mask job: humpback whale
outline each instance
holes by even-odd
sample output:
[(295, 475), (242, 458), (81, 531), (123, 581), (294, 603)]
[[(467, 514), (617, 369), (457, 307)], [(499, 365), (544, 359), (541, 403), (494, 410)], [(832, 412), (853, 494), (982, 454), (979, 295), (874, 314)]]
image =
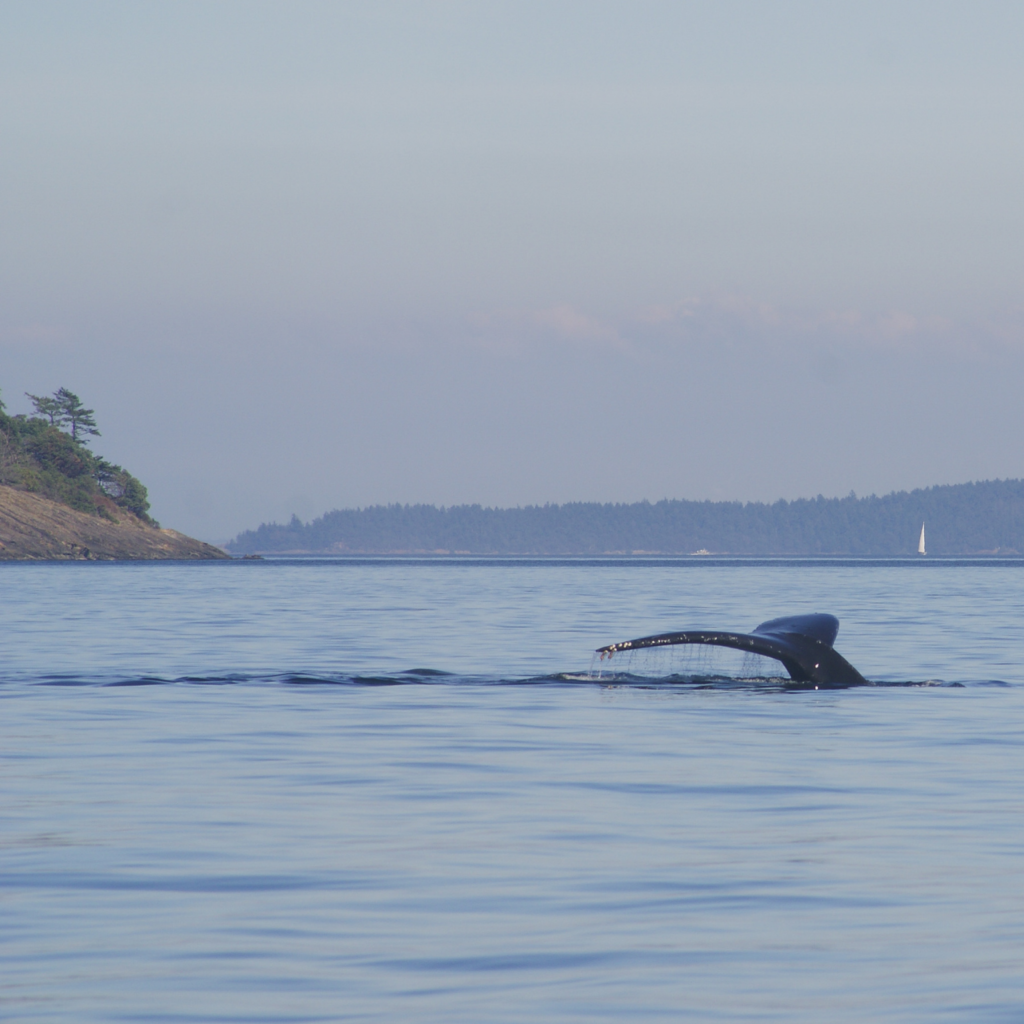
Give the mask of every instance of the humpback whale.
[(817, 613), (776, 618), (762, 623), (749, 634), (731, 632), (700, 630), (659, 634), (608, 645), (597, 650), (603, 660), (620, 652), (667, 645), (696, 644), (731, 648), (772, 658), (782, 663), (793, 681), (838, 686), (865, 685), (868, 681), (833, 648), (840, 622), (834, 615)]

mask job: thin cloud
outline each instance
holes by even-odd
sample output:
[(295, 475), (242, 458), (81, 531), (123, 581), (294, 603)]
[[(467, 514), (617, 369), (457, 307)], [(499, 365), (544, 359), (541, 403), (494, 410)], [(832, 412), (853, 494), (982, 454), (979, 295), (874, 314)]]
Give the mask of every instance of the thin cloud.
[(632, 347), (614, 324), (579, 309), (568, 303), (560, 303), (554, 306), (536, 310), (499, 311), (470, 318), (476, 342), (490, 349), (512, 352), (553, 342), (566, 343), (581, 347), (609, 349), (629, 353)]
[(634, 321), (640, 329), (659, 335), (673, 334), (691, 341), (715, 341), (719, 343), (741, 345), (752, 343), (774, 347), (809, 343), (905, 350), (939, 345), (951, 349), (972, 350), (986, 344), (1019, 345), (1024, 341), (1024, 316), (1019, 312), (1001, 320), (974, 323), (955, 321), (948, 317), (915, 313), (901, 308), (869, 313), (853, 309), (818, 309), (781, 307), (744, 296), (727, 295), (690, 298), (674, 305), (658, 305), (639, 310)]

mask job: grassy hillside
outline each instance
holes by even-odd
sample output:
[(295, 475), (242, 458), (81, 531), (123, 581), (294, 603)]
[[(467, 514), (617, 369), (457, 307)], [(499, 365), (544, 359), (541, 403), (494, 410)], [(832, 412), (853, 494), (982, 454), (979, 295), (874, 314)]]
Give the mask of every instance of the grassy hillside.
[(802, 499), (791, 502), (761, 503), (668, 501), (621, 504), (576, 503), (507, 509), (461, 506), (395, 505), (333, 511), (305, 525), (294, 516), (289, 524), (265, 524), (239, 535), (228, 547), (235, 554), (287, 552), (358, 553), (449, 552), (476, 554), (594, 555), (608, 553), (714, 553), (744, 555), (836, 555), (889, 557), (915, 554), (922, 522), (927, 524), (928, 552), (935, 556), (1024, 553), (1024, 480), (996, 481), (934, 487), (882, 496)]

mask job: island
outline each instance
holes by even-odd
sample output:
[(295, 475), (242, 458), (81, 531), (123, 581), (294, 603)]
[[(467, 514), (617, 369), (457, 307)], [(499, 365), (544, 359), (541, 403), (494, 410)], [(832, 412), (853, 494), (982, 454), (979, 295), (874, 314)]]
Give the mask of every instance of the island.
[(148, 490), (129, 472), (89, 450), (90, 438), (99, 436), (93, 409), (86, 409), (76, 394), (63, 387), (50, 396), (30, 395), (36, 415), (9, 415), (0, 399), (0, 560), (79, 560), (226, 559), (231, 557), (219, 548), (160, 526), (149, 514)]
[(805, 498), (771, 503), (667, 499), (621, 504), (581, 502), (502, 508), (462, 505), (443, 507), (422, 504), (377, 506), (333, 510), (305, 524), (294, 515), (288, 523), (266, 523), (238, 535), (225, 546), (233, 555), (264, 554), (467, 556), (584, 557), (787, 557), (926, 558), (920, 534), (927, 523), (927, 558), (974, 557), (1021, 558), (1024, 551), (1024, 480), (1014, 479), (943, 485), (883, 495)]

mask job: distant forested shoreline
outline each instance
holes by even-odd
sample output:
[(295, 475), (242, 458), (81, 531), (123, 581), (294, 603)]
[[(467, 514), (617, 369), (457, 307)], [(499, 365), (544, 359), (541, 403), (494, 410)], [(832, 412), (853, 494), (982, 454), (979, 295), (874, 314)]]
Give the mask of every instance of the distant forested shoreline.
[(1024, 480), (995, 480), (890, 493), (884, 496), (803, 499), (762, 503), (667, 500), (627, 504), (573, 503), (500, 509), (479, 506), (390, 505), (332, 511), (305, 524), (294, 515), (288, 524), (269, 523), (242, 533), (226, 546), (234, 554), (390, 554), (571, 555), (715, 554), (761, 556), (828, 556), (894, 557), (915, 554), (922, 523), (926, 524), (928, 554), (938, 556), (1024, 554)]

